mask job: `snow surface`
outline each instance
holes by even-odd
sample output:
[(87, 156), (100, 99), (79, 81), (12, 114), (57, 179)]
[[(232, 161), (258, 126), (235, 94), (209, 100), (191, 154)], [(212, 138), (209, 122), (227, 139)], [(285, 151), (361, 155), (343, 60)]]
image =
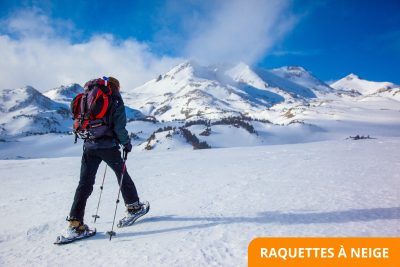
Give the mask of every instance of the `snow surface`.
[[(0, 254), (0, 266), (239, 266), (247, 266), (247, 246), (253, 238), (265, 236), (400, 236), (400, 138), (381, 138), (368, 140), (339, 140), (299, 144), (204, 150), (183, 150), (168, 152), (132, 153), (128, 160), (128, 169), (136, 184), (141, 198), (151, 202), (151, 212), (134, 226), (117, 230), (117, 236), (110, 242), (105, 234), (111, 227), (118, 187), (114, 175), (108, 172), (99, 213), (101, 217), (95, 225), (91, 221), (91, 216), (96, 210), (104, 164), (100, 166), (94, 191), (88, 202), (85, 222), (97, 228), (98, 233), (94, 238), (63, 246), (53, 246), (54, 240), (66, 225), (64, 219), (68, 213), (79, 177), (80, 157), (43, 158), (19, 160), (0, 160)], [(118, 219), (124, 215), (121, 202), (117, 214)]]

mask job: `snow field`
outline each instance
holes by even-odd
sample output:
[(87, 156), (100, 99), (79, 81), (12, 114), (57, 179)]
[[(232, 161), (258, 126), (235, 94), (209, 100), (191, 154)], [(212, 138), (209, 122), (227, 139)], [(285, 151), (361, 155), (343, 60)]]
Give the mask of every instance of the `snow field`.
[[(0, 248), (0, 266), (63, 266), (67, 265), (97, 266), (247, 266), (247, 246), (253, 238), (263, 236), (400, 236), (400, 169), (400, 138), (382, 138), (378, 139), (355, 141), (347, 140), (285, 145), (218, 149), (195, 151), (180, 150), (169, 152), (133, 153), (128, 160), (128, 170), (135, 182), (142, 199), (150, 201), (151, 207), (149, 214), (132, 227), (117, 230), (117, 236), (110, 242), (105, 234), (111, 227), (118, 187), (114, 175), (108, 170), (99, 213), (101, 217), (94, 226), (91, 221), (97, 205), (104, 165), (100, 165), (94, 190), (88, 202), (86, 212), (86, 223), (98, 229), (98, 234), (91, 239), (63, 246), (56, 246), (51, 244), (66, 225), (64, 219), (68, 214), (79, 176), (80, 158), (76, 157), (0, 161), (0, 213), (1, 217)], [(116, 218), (122, 218), (124, 209), (121, 201)]]

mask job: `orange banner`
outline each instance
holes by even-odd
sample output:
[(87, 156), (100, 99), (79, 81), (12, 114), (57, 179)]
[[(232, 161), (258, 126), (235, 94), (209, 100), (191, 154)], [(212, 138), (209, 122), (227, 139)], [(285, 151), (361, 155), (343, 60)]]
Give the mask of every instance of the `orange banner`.
[(345, 266), (372, 267), (376, 266), (393, 267), (400, 267), (400, 238), (274, 238), (257, 238), (251, 241), (248, 250), (248, 267), (268, 266), (275, 267), (306, 267), (310, 266), (315, 267), (332, 267)]

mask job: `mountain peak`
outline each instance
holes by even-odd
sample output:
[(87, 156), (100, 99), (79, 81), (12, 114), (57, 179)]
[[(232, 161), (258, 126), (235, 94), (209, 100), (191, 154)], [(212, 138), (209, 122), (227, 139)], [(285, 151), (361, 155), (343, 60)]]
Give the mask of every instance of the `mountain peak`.
[(306, 72), (308, 71), (304, 68), (300, 66), (286, 66), (285, 68), (290, 72)]
[(294, 79), (306, 77), (313, 77), (313, 75), (308, 71), (304, 68), (300, 66), (283, 66), (283, 67), (272, 69), (271, 71), (276, 74), (285, 78), (290, 79)]
[(228, 69), (223, 74), (227, 75), (233, 79), (234, 81), (242, 83), (246, 83), (255, 87), (260, 88), (265, 88), (267, 87), (267, 83), (260, 78), (259, 76), (250, 66), (243, 62), (240, 62), (230, 67), (228, 65)]
[(361, 79), (359, 76), (353, 73), (351, 73), (345, 77), (345, 79), (350, 81), (351, 80)]
[(277, 68), (270, 71), (280, 77), (295, 83), (303, 87), (307, 90), (309, 89), (314, 90), (314, 93), (321, 93), (323, 94), (332, 93), (332, 89), (325, 83), (320, 80), (316, 77), (310, 72), (304, 68), (300, 66), (283, 66), (285, 67)]
[(28, 85), (28, 86), (23, 87), (19, 89), (15, 89), (15, 90), (23, 92), (25, 92), (29, 95), (37, 95), (41, 93), (36, 89), (33, 87)]
[(79, 84), (76, 83), (72, 83), (68, 85), (64, 85), (49, 90), (42, 95), (44, 95), (53, 100), (60, 102), (70, 102), (76, 95), (80, 93), (84, 90)]
[(189, 60), (179, 64), (171, 69), (171, 70), (166, 73), (166, 75), (173, 76), (179, 74), (177, 73), (186, 72), (194, 72), (192, 71), (196, 68), (197, 64), (193, 61), (192, 61)]
[(387, 90), (396, 87), (396, 85), (390, 82), (377, 82), (361, 79), (358, 75), (351, 73), (345, 77), (331, 84), (331, 87), (338, 90), (351, 91), (356, 91), (363, 95), (369, 95), (377, 93), (383, 90)]
[(272, 70), (274, 71), (284, 71), (285, 73), (289, 73), (293, 75), (300, 76), (304, 73), (309, 73), (306, 69), (300, 66), (285, 66), (278, 68)]

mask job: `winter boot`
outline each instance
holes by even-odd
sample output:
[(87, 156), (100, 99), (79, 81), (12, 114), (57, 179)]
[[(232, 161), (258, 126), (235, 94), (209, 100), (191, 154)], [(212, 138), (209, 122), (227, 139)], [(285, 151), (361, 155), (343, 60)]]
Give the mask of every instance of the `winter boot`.
[(143, 203), (142, 203), (138, 201), (132, 204), (128, 204), (126, 205), (127, 211), (126, 209), (127, 216), (134, 216), (135, 214), (141, 210)]
[(89, 227), (87, 225), (73, 217), (68, 217), (67, 220), (69, 223), (69, 225), (65, 231), (64, 236), (64, 237), (69, 238), (75, 238), (85, 234), (89, 231)]
[(67, 217), (67, 221), (69, 221), (69, 225), (62, 235), (59, 235), (54, 243), (54, 244), (59, 245), (67, 244), (93, 236), (96, 234), (96, 229), (89, 229), (89, 227), (81, 221), (71, 217)]
[(142, 203), (142, 202), (137, 201), (137, 202), (130, 204), (126, 204), (126, 208), (127, 208), (124, 218), (120, 220), (117, 226), (118, 227), (122, 227), (129, 226), (135, 223), (136, 220), (141, 217), (148, 213), (148, 212), (150, 208), (149, 202), (146, 201)]

